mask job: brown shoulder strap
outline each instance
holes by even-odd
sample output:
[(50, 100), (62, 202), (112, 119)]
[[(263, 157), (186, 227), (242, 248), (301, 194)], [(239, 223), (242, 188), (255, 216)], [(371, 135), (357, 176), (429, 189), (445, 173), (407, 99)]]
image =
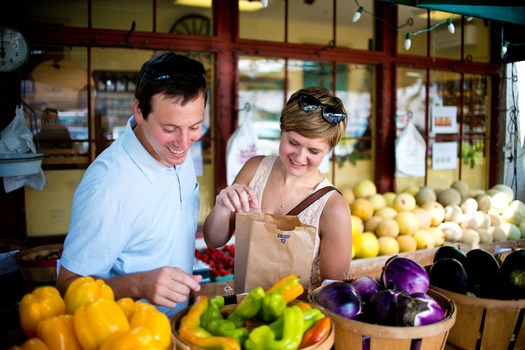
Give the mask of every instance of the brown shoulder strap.
[(329, 192), (335, 190), (339, 192), (339, 190), (333, 186), (327, 186), (318, 190), (309, 196), (295, 207), (289, 212), (285, 215), (297, 215), (299, 214), (324, 195)]

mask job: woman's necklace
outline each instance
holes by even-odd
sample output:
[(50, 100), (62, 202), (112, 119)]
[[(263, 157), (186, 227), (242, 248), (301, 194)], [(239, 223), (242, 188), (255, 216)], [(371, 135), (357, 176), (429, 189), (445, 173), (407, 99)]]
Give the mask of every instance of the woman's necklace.
[[(316, 176), (312, 182), (307, 185), (304, 189), (299, 192), (298, 193), (298, 194), (288, 201), (286, 202), (291, 203), (289, 202), (293, 203), (300, 195), (304, 193), (311, 187), (320, 179), (319, 176)], [(285, 201), (283, 201), (282, 190), (282, 185), (280, 182), (279, 187), (279, 192), (281, 203), (280, 207), (283, 209), (287, 206), (286, 205)], [(284, 176), (283, 178), (283, 184), (284, 182)]]

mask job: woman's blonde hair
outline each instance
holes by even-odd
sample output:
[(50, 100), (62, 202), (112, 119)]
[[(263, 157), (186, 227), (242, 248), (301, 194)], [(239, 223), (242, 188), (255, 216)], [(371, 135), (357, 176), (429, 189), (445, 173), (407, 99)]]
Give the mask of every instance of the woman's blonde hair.
[(332, 149), (338, 144), (345, 132), (348, 120), (347, 116), (340, 122), (334, 125), (324, 120), (322, 116), (322, 107), (310, 112), (303, 111), (299, 106), (298, 100), (300, 94), (309, 95), (319, 100), (322, 104), (335, 107), (339, 109), (346, 114), (343, 102), (326, 88), (322, 87), (310, 87), (296, 91), (290, 98), (281, 113), (280, 124), (281, 132), (296, 132), (304, 137), (311, 138), (321, 138), (326, 139), (331, 149)]

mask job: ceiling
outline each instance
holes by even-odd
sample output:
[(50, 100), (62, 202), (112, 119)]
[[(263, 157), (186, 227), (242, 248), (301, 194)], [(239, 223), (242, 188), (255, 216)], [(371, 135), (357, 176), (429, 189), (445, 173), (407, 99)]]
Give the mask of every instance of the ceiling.
[(525, 25), (525, 2), (521, 0), (457, 0), (382, 0), (381, 1), (425, 9), (441, 11), (479, 18), (516, 24)]

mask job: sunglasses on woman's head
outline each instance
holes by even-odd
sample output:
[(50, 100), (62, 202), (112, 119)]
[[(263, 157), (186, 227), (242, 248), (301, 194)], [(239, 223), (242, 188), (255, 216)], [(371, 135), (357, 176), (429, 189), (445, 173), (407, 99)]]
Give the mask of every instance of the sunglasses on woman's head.
[(139, 95), (148, 78), (157, 81), (169, 80), (180, 74), (185, 74), (191, 77), (199, 79), (205, 79), (206, 73), (204, 67), (201, 62), (185, 58), (183, 61), (169, 60), (161, 60), (150, 64), (146, 69), (137, 87), (138, 95)]
[(304, 94), (300, 94), (288, 102), (288, 104), (298, 99), (299, 108), (305, 112), (309, 113), (318, 109), (318, 108), (322, 108), (322, 118), (327, 122), (333, 125), (336, 125), (346, 118), (346, 113), (339, 109), (339, 108), (321, 103), (318, 99), (310, 95)]

